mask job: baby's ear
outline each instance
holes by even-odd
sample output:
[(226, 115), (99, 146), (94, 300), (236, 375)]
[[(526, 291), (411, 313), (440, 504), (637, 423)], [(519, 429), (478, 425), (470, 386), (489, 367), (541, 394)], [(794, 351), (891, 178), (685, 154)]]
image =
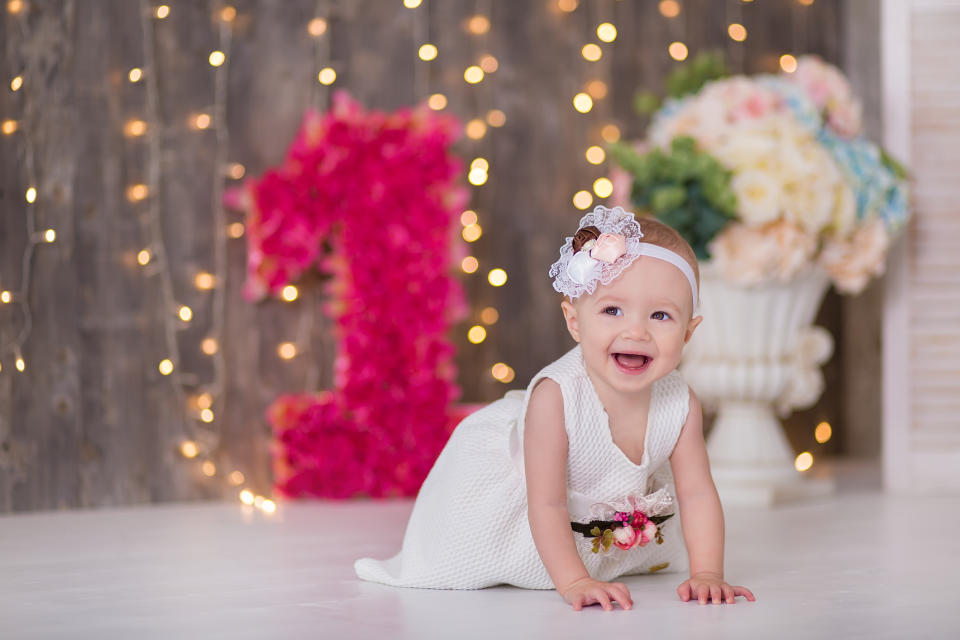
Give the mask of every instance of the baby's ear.
[(564, 299), (561, 303), (561, 308), (563, 312), (567, 328), (570, 334), (576, 342), (580, 343), (579, 332), (579, 327), (576, 307), (568, 300)]
[(703, 316), (696, 316), (689, 321), (687, 327), (684, 340), (684, 344), (687, 344), (691, 338), (695, 330), (700, 324), (703, 320)]

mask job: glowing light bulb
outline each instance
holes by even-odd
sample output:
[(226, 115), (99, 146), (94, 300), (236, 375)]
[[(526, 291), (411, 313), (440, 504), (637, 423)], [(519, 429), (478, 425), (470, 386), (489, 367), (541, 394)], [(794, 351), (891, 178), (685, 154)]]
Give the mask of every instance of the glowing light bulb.
[(44, 240), (48, 243), (53, 243), (56, 239), (56, 233), (54, 229), (46, 229), (43, 235)]
[(573, 103), (576, 110), (581, 113), (587, 113), (593, 108), (593, 100), (588, 94), (580, 92), (574, 96)]
[(620, 139), (621, 135), (619, 128), (615, 125), (611, 124), (606, 124), (601, 130), (601, 136), (603, 140), (609, 143), (617, 142)]
[(289, 342), (284, 342), (279, 345), (277, 351), (279, 356), (283, 359), (288, 360), (293, 358), (297, 355), (297, 351), (296, 347), (293, 343)]
[(225, 61), (225, 55), (222, 51), (216, 50), (211, 52), (208, 58), (209, 64), (214, 67), (218, 67), (222, 65)]
[(228, 225), (228, 236), (234, 239), (239, 239), (244, 235), (245, 229), (243, 223), (239, 222), (235, 222)]
[(479, 266), (479, 263), (476, 257), (472, 256), (466, 256), (461, 262), (461, 269), (466, 273), (471, 274), (477, 271)]
[(7, 11), (11, 14), (15, 15), (20, 13), (23, 9), (24, 4), (22, 0), (9, 0), (7, 4)]
[(138, 202), (143, 200), (148, 196), (149, 192), (147, 185), (143, 184), (135, 184), (128, 187), (126, 193), (127, 199), (131, 202)]
[(599, 100), (604, 98), (607, 96), (608, 90), (607, 84), (600, 80), (593, 80), (586, 85), (586, 92), (593, 98)]
[(785, 54), (780, 57), (779, 62), (781, 68), (784, 72), (788, 73), (792, 73), (796, 71), (797, 67), (797, 60), (793, 55)]
[(617, 36), (617, 29), (612, 23), (606, 22), (597, 26), (597, 33), (598, 37), (601, 41), (609, 43), (614, 41)]
[(573, 203), (575, 207), (581, 210), (587, 209), (593, 203), (593, 197), (588, 191), (582, 190), (574, 194), (573, 199)]
[(232, 22), (235, 18), (237, 13), (235, 7), (228, 5), (222, 8), (220, 12), (220, 16), (221, 20), (228, 23)]
[(182, 455), (187, 458), (193, 458), (197, 456), (199, 452), (197, 444), (194, 441), (188, 440), (181, 443), (180, 450)]
[(489, 167), (488, 161), (485, 158), (479, 157), (472, 160), (471, 165), (471, 169), (479, 169), (483, 171), (488, 171)]
[(595, 62), (601, 59), (602, 55), (602, 51), (598, 44), (592, 43), (584, 45), (581, 51), (582, 57), (591, 62)]
[(241, 179), (245, 174), (245, 168), (243, 164), (239, 163), (231, 163), (228, 167), (227, 174), (231, 179), (237, 180)]
[(137, 253), (137, 262), (142, 266), (146, 266), (150, 261), (152, 257), (151, 253), (148, 249), (144, 249)]
[(12, 301), (12, 294), (9, 290), (0, 291), (0, 302), (7, 304)]
[(473, 242), (480, 238), (482, 234), (482, 229), (480, 225), (476, 224), (472, 224), (465, 227), (462, 231), (462, 236), (465, 241), (469, 242)]
[(488, 178), (488, 174), (487, 171), (480, 169), (471, 169), (468, 175), (468, 180), (472, 185), (476, 186), (480, 186), (486, 183)]
[(476, 65), (470, 65), (464, 72), (464, 80), (471, 84), (476, 84), (482, 81), (484, 77), (484, 72), (482, 68)]
[(743, 42), (747, 36), (747, 32), (744, 26), (738, 23), (733, 23), (728, 26), (728, 34), (731, 39), (737, 42)]
[(258, 508), (260, 508), (262, 505), (265, 499), (264, 497), (260, 495), (256, 495), (254, 499), (254, 506)]
[(504, 285), (507, 281), (508, 277), (506, 271), (501, 268), (494, 268), (488, 274), (488, 282), (493, 286), (498, 287)]
[(275, 512), (277, 508), (275, 502), (269, 499), (264, 499), (261, 505), (261, 509), (266, 513), (271, 514)]
[(228, 481), (231, 485), (238, 486), (244, 482), (245, 478), (242, 472), (235, 470), (228, 475)]
[(507, 383), (511, 382), (515, 376), (514, 370), (508, 365), (499, 361), (491, 367), (491, 375), (500, 382)]
[(210, 393), (205, 392), (197, 396), (196, 402), (199, 409), (209, 409), (212, 405), (212, 397)]
[(594, 145), (588, 148), (585, 153), (585, 157), (589, 163), (596, 165), (603, 163), (605, 159), (605, 152), (602, 147)]
[(18, 371), (23, 373), (25, 370), (25, 362), (21, 355), (17, 355), (15, 362), (15, 366)]
[(191, 308), (183, 304), (179, 309), (178, 314), (179, 318), (184, 322), (188, 322), (192, 319), (193, 315)]
[(460, 221), (463, 226), (469, 226), (477, 223), (478, 217), (475, 211), (471, 210), (467, 210), (462, 213), (460, 217)]
[(203, 130), (208, 129), (211, 123), (211, 119), (210, 115), (203, 113), (194, 115), (191, 119), (191, 122), (193, 127), (199, 130)]
[(204, 475), (208, 477), (213, 477), (216, 473), (216, 466), (213, 462), (208, 460), (202, 463), (201, 470)]
[(170, 7), (167, 5), (159, 5), (155, 10), (154, 15), (159, 19), (164, 19), (168, 17), (170, 13)]
[(318, 74), (318, 80), (321, 84), (325, 85), (329, 85), (333, 84), (336, 79), (337, 75), (334, 69), (330, 67), (326, 67), (321, 70)]
[(26, 202), (31, 204), (35, 202), (37, 195), (37, 191), (35, 187), (29, 187), (25, 193), (25, 198)]
[(796, 470), (801, 472), (809, 470), (813, 466), (814, 458), (810, 452), (803, 452), (797, 456), (795, 462), (795, 466)]
[(481, 320), (484, 324), (491, 325), (495, 324), (499, 318), (499, 314), (496, 308), (492, 307), (485, 307), (481, 312), (480, 316)]
[(481, 139), (485, 135), (487, 128), (483, 121), (478, 119), (473, 119), (466, 124), (465, 133), (468, 138), (475, 140)]
[(201, 420), (205, 423), (211, 423), (214, 419), (214, 415), (213, 411), (209, 408), (201, 409), (200, 416)]
[(445, 95), (439, 93), (435, 93), (430, 96), (427, 103), (429, 108), (433, 110), (438, 111), (444, 109), (447, 105), (448, 101)]
[(832, 427), (828, 422), (824, 421), (818, 424), (815, 429), (815, 441), (822, 444), (830, 440), (832, 433)]
[(252, 505), (254, 502), (254, 496), (252, 492), (244, 488), (239, 494), (239, 498), (242, 503), (248, 505)]
[(484, 341), (486, 337), (487, 333), (484, 327), (476, 325), (469, 329), (468, 334), (468, 340), (473, 344), (478, 344)]
[(17, 121), (10, 119), (8, 119), (3, 121), (2, 125), (0, 125), (0, 131), (5, 135), (10, 135), (17, 131), (18, 127)]
[(487, 122), (490, 126), (497, 127), (502, 127), (506, 121), (506, 117), (503, 111), (495, 109), (488, 112), (486, 118)]
[(12, 91), (16, 92), (21, 88), (23, 84), (23, 80), (22, 76), (18, 75), (11, 79), (10, 86)]
[(660, 13), (665, 17), (670, 18), (674, 18), (678, 16), (680, 12), (680, 4), (675, 0), (661, 0), (658, 6)]
[(412, 9), (416, 8), (420, 6), (422, 0), (403, 0), (403, 3), (406, 8)]
[(488, 54), (481, 57), (479, 61), (479, 65), (485, 73), (493, 73), (497, 71), (499, 65), (497, 59), (492, 55)]
[(313, 37), (319, 37), (326, 32), (328, 25), (326, 20), (317, 16), (308, 23), (308, 33)]
[(138, 137), (143, 135), (146, 131), (146, 124), (143, 120), (135, 119), (131, 119), (126, 122), (124, 128), (124, 135), (128, 137)]
[(216, 280), (213, 274), (206, 272), (198, 272), (195, 276), (194, 283), (197, 289), (204, 290), (211, 290), (215, 285)]
[(288, 285), (283, 288), (281, 293), (282, 297), (285, 301), (291, 302), (296, 300), (298, 296), (298, 290), (296, 286), (292, 285)]
[(669, 45), (668, 50), (669, 55), (675, 60), (682, 61), (686, 59), (688, 55), (688, 48), (683, 42), (675, 41)]
[(431, 61), (435, 59), (438, 54), (438, 50), (436, 46), (428, 43), (421, 45), (418, 51), (418, 54), (421, 59), (425, 61)]
[(140, 81), (143, 76), (143, 72), (141, 68), (132, 68), (128, 73), (128, 78), (131, 83), (135, 83)]
[(594, 181), (593, 186), (594, 193), (599, 197), (604, 198), (608, 197), (612, 194), (613, 186), (611, 180), (605, 177), (601, 177)]
[(557, 0), (557, 5), (560, 10), (567, 13), (573, 12), (577, 7), (579, 3), (578, 0)]
[(159, 363), (158, 368), (159, 372), (163, 375), (169, 375), (173, 372), (174, 368), (173, 362), (169, 359), (164, 359)]
[(484, 15), (478, 14), (469, 18), (467, 22), (467, 30), (474, 35), (482, 35), (488, 33), (491, 27), (490, 20)]

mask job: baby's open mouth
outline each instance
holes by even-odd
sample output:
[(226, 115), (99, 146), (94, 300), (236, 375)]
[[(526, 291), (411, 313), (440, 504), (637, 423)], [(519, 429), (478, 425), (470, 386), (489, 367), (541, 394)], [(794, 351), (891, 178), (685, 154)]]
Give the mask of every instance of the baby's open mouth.
[(645, 354), (613, 353), (614, 359), (620, 368), (625, 370), (638, 372), (644, 370), (653, 359)]

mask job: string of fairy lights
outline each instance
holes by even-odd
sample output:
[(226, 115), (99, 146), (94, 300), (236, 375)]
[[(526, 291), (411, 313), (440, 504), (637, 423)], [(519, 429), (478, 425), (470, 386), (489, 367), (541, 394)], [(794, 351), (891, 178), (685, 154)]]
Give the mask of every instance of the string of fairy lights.
[[(228, 160), (227, 83), (235, 8), (221, 2), (213, 3), (218, 44), (207, 57), (213, 70), (214, 104), (191, 115), (187, 126), (198, 133), (213, 129), (215, 144), (211, 208), (213, 215), (213, 272), (197, 271), (192, 282), (198, 291), (211, 293), (211, 329), (200, 343), (200, 351), (212, 359), (213, 376), (208, 384), (198, 384), (197, 375), (182, 371), (178, 334), (194, 320), (193, 309), (177, 300), (161, 226), (162, 148), (158, 81), (153, 49), (155, 24), (170, 17), (171, 6), (139, 0), (144, 42), (143, 65), (127, 71), (128, 82), (145, 86), (146, 112), (143, 119), (132, 118), (123, 123), (123, 135), (132, 142), (146, 140), (147, 170), (143, 181), (126, 186), (126, 199), (137, 208), (144, 243), (135, 256), (145, 278), (158, 281), (162, 301), (165, 356), (157, 361), (156, 371), (171, 379), (177, 402), (184, 408), (183, 434), (177, 447), (184, 459), (196, 462), (203, 477), (220, 479), (239, 489), (240, 502), (273, 514), (276, 503), (244, 486), (247, 477), (238, 468), (227, 471), (218, 465), (221, 431), (215, 414), (223, 412), (226, 370), (221, 344), (224, 329), (228, 271), (227, 242), (244, 237), (243, 222), (228, 222), (223, 203), (224, 179), (243, 179), (245, 166)], [(461, 26), (472, 42), (473, 60), (463, 71), (463, 82), (478, 89), (471, 94), (473, 115), (463, 128), (476, 153), (468, 167), (467, 180), (474, 188), (474, 207), (461, 212), (462, 238), (470, 247), (483, 237), (482, 217), (491, 200), (486, 186), (491, 176), (489, 131), (505, 126), (508, 115), (492, 105), (491, 92), (483, 90), (500, 65), (489, 49), (493, 3), (489, 0), (476, 0), (473, 11)], [(34, 256), (39, 246), (57, 242), (56, 229), (37, 226), (37, 211), (43, 207), (44, 190), (37, 180), (30, 116), (33, 106), (27, 78), (22, 72), (9, 79), (9, 91), (21, 94), (22, 119), (8, 117), (0, 120), (0, 133), (5, 137), (20, 136), (25, 188), (23, 216), (27, 241), (22, 255), (19, 284), (0, 277), (0, 303), (18, 308), (19, 328), (12, 339), (0, 344), (0, 375), (5, 372), (4, 359), (12, 355), (16, 373), (27, 370), (23, 351), (32, 329), (30, 302)], [(614, 21), (596, 21), (580, 50), (588, 77), (571, 101), (575, 111), (600, 117), (598, 107), (610, 89), (597, 70), (610, 69), (597, 63), (607, 56), (618, 35)], [(312, 104), (319, 109), (328, 106), (330, 88), (338, 79), (329, 36), (330, 20), (341, 10), (337, 0), (318, 0), (306, 30), (315, 41)], [(422, 0), (402, 0), (403, 6), (414, 12), (413, 33), (418, 60), (414, 80), (415, 95), (436, 112), (447, 108), (450, 100), (441, 92), (430, 92), (430, 65), (443, 55), (431, 38), (428, 8)], [(754, 0), (728, 0), (726, 13), (729, 57), (736, 69), (743, 69), (743, 44), (749, 35), (740, 8)], [(684, 4), (679, 0), (660, 0), (657, 7), (675, 38), (665, 52), (674, 61), (684, 61), (690, 53), (683, 34)], [(583, 153), (588, 164), (602, 170), (607, 159), (602, 144), (618, 141), (622, 133), (615, 123), (606, 120), (595, 129), (599, 135)], [(582, 211), (613, 193), (612, 181), (605, 175), (598, 175), (589, 188), (578, 189), (572, 196), (573, 205)], [(795, 53), (805, 49), (807, 17), (803, 14), (791, 21), (793, 51), (779, 55), (779, 67), (789, 74), (797, 69)], [(466, 333), (470, 344), (481, 345), (500, 317), (495, 305), (483, 307)], [(277, 355), (286, 361), (294, 358), (308, 341), (312, 317), (301, 323), (296, 340), (278, 344)], [(28, 36), (26, 20), (16, 20), (30, 8), (24, 0), (7, 0), (5, 8), (23, 37)], [(514, 381), (515, 371), (506, 362), (492, 364), (491, 376), (504, 384)], [(509, 279), (505, 268), (485, 268), (490, 287), (502, 287)], [(480, 260), (472, 253), (461, 260), (460, 269), (467, 275), (481, 272)], [(546, 0), (564, 15), (577, 11), (580, 0)], [(822, 444), (831, 439), (832, 427), (823, 421), (815, 428), (815, 440)], [(796, 468), (802, 471), (811, 468), (814, 456), (806, 450), (797, 457)], [(286, 286), (280, 299), (292, 303), (301, 297), (296, 285)], [(793, 0), (800, 11), (815, 0)]]

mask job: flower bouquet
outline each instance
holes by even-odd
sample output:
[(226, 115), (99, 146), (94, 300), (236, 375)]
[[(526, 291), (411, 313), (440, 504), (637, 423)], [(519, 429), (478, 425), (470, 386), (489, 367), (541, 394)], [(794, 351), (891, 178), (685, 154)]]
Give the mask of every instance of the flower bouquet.
[[(781, 414), (815, 403), (824, 388), (819, 366), (832, 354), (832, 340), (826, 331), (811, 324), (830, 282), (842, 293), (858, 294), (873, 276), (881, 274), (892, 236), (904, 226), (908, 216), (906, 171), (862, 134), (861, 105), (841, 71), (813, 56), (803, 56), (792, 74), (727, 76), (715, 58), (702, 58), (680, 68), (668, 84), (671, 94), (654, 112), (645, 139), (637, 144), (615, 144), (609, 151), (621, 168), (613, 172), (615, 201), (630, 198), (638, 211), (649, 213), (677, 229), (689, 241), (701, 262), (701, 308), (706, 320), (684, 354), (683, 373), (706, 405), (719, 411), (708, 442), (717, 487), (727, 502), (770, 504), (797, 487), (792, 452), (772, 409), (774, 404)], [(647, 95), (637, 105), (650, 105)]]

